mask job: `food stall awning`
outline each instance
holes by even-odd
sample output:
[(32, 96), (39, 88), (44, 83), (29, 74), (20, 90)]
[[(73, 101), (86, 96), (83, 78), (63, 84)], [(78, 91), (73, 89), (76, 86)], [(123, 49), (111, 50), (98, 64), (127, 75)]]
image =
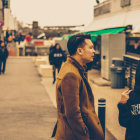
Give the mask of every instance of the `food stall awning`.
[(123, 26), (132, 25), (133, 29), (132, 32), (135, 33), (140, 32), (140, 18), (139, 20), (140, 14), (140, 10), (135, 10), (133, 11), (121, 12), (116, 15), (112, 15), (108, 17), (100, 19), (93, 20), (89, 25), (85, 27), (84, 31), (92, 31), (104, 29), (110, 28), (114, 28)]
[[(103, 34), (114, 34), (119, 33), (125, 30), (127, 27), (118, 27), (116, 28), (112, 28), (100, 30), (95, 31), (83, 32), (80, 33), (84, 34), (90, 34), (91, 35), (91, 39), (92, 41), (96, 41), (97, 36), (101, 36)], [(70, 34), (70, 35), (63, 37), (62, 40), (68, 39), (75, 34)], [(77, 34), (79, 33), (74, 33)]]

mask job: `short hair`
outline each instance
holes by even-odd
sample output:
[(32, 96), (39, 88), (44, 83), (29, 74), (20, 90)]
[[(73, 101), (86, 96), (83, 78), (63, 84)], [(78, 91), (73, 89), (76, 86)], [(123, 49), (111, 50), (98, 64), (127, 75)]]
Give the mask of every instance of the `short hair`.
[(72, 55), (76, 54), (77, 48), (79, 48), (80, 45), (82, 47), (84, 45), (85, 41), (85, 39), (91, 39), (91, 36), (88, 34), (76, 34), (78, 35), (74, 35), (71, 37), (70, 38), (67, 43), (67, 45), (68, 51), (71, 57)]

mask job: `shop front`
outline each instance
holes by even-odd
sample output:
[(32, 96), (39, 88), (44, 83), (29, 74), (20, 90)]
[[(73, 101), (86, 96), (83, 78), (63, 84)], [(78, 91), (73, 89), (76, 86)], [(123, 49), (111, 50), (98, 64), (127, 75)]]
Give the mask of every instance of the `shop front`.
[(135, 76), (137, 64), (140, 63), (140, 35), (138, 34), (136, 35), (132, 34), (129, 36), (127, 36), (126, 41), (126, 52), (124, 56), (124, 60), (126, 68), (126, 75), (125, 75), (127, 80), (127, 84), (130, 89), (133, 89), (134, 88), (135, 80)]

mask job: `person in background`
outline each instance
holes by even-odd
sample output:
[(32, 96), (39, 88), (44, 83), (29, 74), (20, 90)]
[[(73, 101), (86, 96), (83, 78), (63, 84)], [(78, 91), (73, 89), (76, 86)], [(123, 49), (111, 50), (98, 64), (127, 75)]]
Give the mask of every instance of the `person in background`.
[(87, 77), (86, 68), (86, 64), (93, 61), (95, 52), (93, 43), (92, 43), (90, 35), (82, 34), (78, 34), (80, 35), (75, 35), (71, 37), (68, 41), (67, 45), (68, 51), (70, 55), (67, 59), (67, 61), (63, 64), (57, 77), (56, 90), (57, 112), (58, 120), (55, 126), (52, 137), (53, 136), (55, 136), (57, 140), (104, 140), (104, 135), (101, 124), (98, 117), (97, 116), (95, 110), (94, 101), (94, 97), (90, 86)]
[(140, 40), (136, 40), (134, 45), (134, 49), (133, 52), (137, 54), (140, 54)]
[(1, 41), (0, 48), (0, 74), (3, 73), (4, 75), (6, 66), (6, 61), (8, 57), (8, 52), (7, 47), (3, 41)]
[(62, 63), (62, 62), (66, 61), (66, 56), (64, 52), (61, 48), (61, 46), (57, 43), (54, 45), (56, 46), (50, 47), (49, 59), (50, 65), (53, 65), (53, 85), (55, 83), (56, 79), (56, 70), (57, 68), (58, 73), (61, 67)]
[(8, 31), (7, 29), (6, 34), (5, 40), (8, 42), (8, 37), (10, 36)]
[(19, 46), (20, 44), (20, 43), (22, 40), (22, 34), (20, 34), (22, 33), (18, 34), (17, 39)]
[(140, 63), (139, 63), (136, 70), (135, 81), (135, 83), (134, 90), (129, 90), (122, 93), (121, 99), (118, 104), (119, 114), (119, 121), (120, 125), (126, 128), (125, 140), (140, 140)]

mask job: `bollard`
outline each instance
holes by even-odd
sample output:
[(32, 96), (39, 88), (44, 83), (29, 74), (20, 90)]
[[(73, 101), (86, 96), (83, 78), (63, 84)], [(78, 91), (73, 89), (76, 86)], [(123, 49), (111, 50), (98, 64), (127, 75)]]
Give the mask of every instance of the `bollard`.
[(101, 98), (99, 99), (98, 100), (98, 116), (102, 126), (104, 134), (104, 138), (105, 136), (105, 119), (106, 105), (106, 99), (102, 98)]

